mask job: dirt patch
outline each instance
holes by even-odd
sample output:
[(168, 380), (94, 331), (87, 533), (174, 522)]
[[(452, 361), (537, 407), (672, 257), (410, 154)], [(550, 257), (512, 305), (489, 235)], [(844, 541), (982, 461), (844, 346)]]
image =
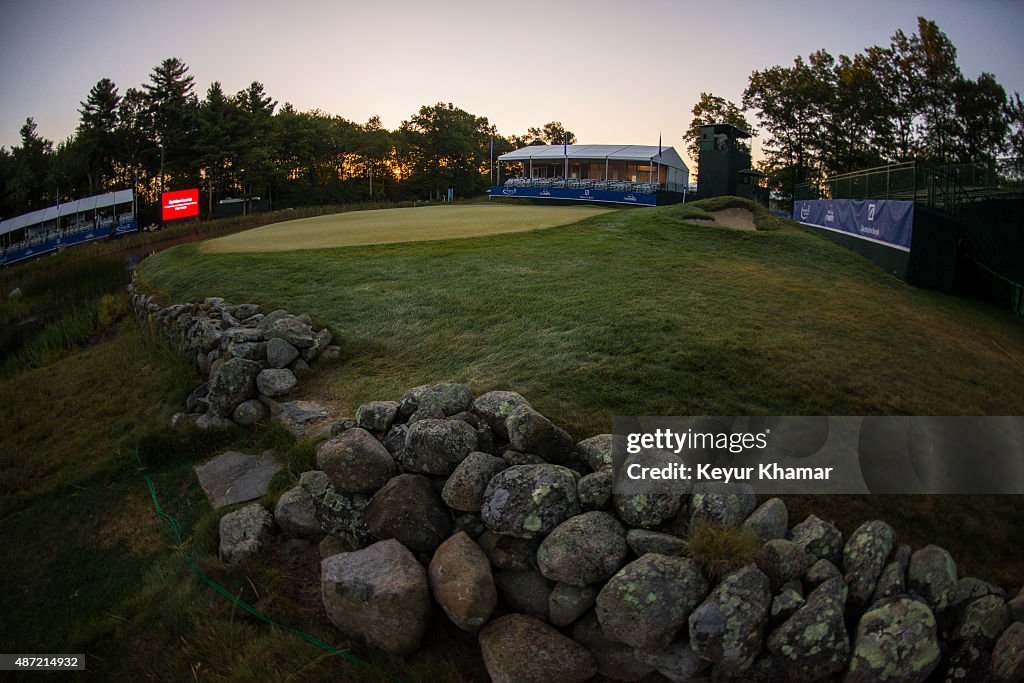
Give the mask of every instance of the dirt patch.
[(711, 213), (714, 223), (719, 226), (735, 229), (746, 230), (756, 230), (753, 215), (749, 209), (741, 208), (728, 208)]
[(109, 549), (121, 542), (135, 555), (142, 555), (161, 547), (166, 542), (155, 525), (150, 523), (154, 515), (149, 498), (132, 495), (127, 495), (120, 508), (109, 515), (97, 529), (97, 540), (102, 548)]

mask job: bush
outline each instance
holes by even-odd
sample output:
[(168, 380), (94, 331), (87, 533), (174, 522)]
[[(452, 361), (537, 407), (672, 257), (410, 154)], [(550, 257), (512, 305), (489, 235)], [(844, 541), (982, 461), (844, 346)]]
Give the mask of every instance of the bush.
[(704, 520), (699, 520), (691, 528), (689, 534), (689, 556), (703, 567), (704, 571), (709, 577), (717, 579), (749, 563), (755, 557), (760, 545), (759, 539), (752, 531), (740, 526), (723, 527)]

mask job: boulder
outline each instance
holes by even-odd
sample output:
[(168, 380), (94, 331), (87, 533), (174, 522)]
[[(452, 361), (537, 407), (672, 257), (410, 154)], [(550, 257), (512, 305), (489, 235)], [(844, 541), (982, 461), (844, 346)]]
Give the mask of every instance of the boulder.
[(578, 496), (582, 510), (603, 510), (608, 508), (611, 502), (614, 473), (609, 467), (602, 470), (588, 474), (580, 478), (577, 484)]
[(219, 523), (219, 556), (222, 561), (232, 563), (258, 557), (267, 551), (271, 542), (274, 523), (272, 515), (258, 503), (254, 503), (222, 516)]
[(448, 476), (476, 447), (476, 430), (464, 421), (439, 419), (424, 419), (418, 421), (409, 428), (402, 456), (402, 463), (408, 470), (430, 474)]
[(598, 621), (595, 611), (591, 610), (576, 621), (573, 627), (572, 636), (575, 641), (585, 646), (597, 659), (598, 673), (605, 678), (617, 681), (639, 681), (653, 672), (655, 667), (644, 663), (640, 659), (643, 655), (627, 645), (606, 638)]
[(793, 527), (788, 538), (807, 552), (811, 565), (819, 559), (826, 559), (836, 566), (840, 566), (842, 557), (843, 545), (842, 533), (833, 525), (820, 519), (814, 515), (810, 515), (802, 522)]
[(556, 465), (544, 464), (540, 465), (524, 465), (509, 467), (493, 477), (485, 489), (481, 507), (481, 517), (485, 525), (496, 533), (527, 538), (544, 536), (565, 520), (580, 512), (577, 495), (575, 478), (569, 469)]
[(636, 528), (653, 528), (674, 517), (680, 511), (682, 504), (682, 497), (680, 493), (651, 493), (613, 494), (612, 499), (614, 507), (619, 516), (626, 525)]
[(867, 604), (873, 604), (885, 599), (899, 596), (905, 594), (905, 588), (904, 573), (898, 561), (894, 561), (887, 564), (883, 569), (876, 584), (874, 591)]
[(226, 417), (221, 417), (212, 412), (203, 413), (196, 418), (194, 423), (197, 428), (204, 431), (215, 430), (222, 430), (234, 428), (236, 424)]
[(374, 401), (358, 407), (355, 420), (358, 426), (368, 431), (380, 434), (386, 434), (396, 419), (399, 406), (398, 402), (392, 401)]
[(240, 425), (251, 425), (266, 421), (269, 417), (270, 413), (268, 409), (263, 403), (256, 399), (249, 399), (239, 404), (234, 410), (232, 416), (233, 421)]
[(494, 580), (502, 601), (509, 611), (527, 614), (546, 621), (549, 617), (550, 598), (553, 586), (536, 570), (517, 571), (509, 570), (500, 570), (494, 576)]
[(957, 571), (955, 563), (949, 553), (944, 549), (934, 545), (930, 545), (913, 553), (909, 562), (907, 589), (925, 600), (936, 614), (943, 612), (951, 602), (955, 595), (957, 580)]
[(509, 440), (509, 435), (506, 426), (506, 420), (517, 407), (530, 405), (524, 398), (516, 392), (506, 391), (491, 391), (476, 398), (472, 404), (472, 411), (484, 419), (499, 440)]
[(452, 528), (452, 520), (441, 499), (428, 478), (412, 474), (404, 474), (392, 478), (374, 495), (365, 511), (365, 519), (368, 531), (376, 538), (382, 540), (394, 538), (413, 551), (431, 554), (448, 536)]
[(667, 647), (687, 620), (691, 612), (704, 598), (708, 591), (708, 584), (697, 564), (688, 558), (672, 557), (650, 553), (628, 564), (607, 582), (597, 596), (597, 616), (606, 637), (625, 643), (641, 651), (656, 651)]
[(568, 625), (575, 621), (594, 606), (597, 594), (597, 588), (590, 586), (582, 587), (560, 582), (555, 585), (549, 597), (549, 618), (552, 624), (559, 627)]
[(299, 357), (299, 350), (283, 339), (279, 338), (272, 338), (267, 341), (266, 353), (268, 366), (272, 368), (282, 369), (287, 367)]
[(279, 397), (285, 395), (289, 392), (296, 386), (298, 381), (293, 372), (288, 369), (277, 369), (270, 368), (260, 371), (256, 378), (256, 385), (260, 393), (266, 396), (273, 398)]
[(612, 460), (613, 434), (600, 434), (576, 443), (576, 455), (595, 473), (612, 467)]
[(796, 683), (806, 683), (819, 680), (827, 680), (845, 669), (850, 651), (849, 637), (844, 622), (844, 609), (847, 591), (842, 579), (838, 577), (829, 580), (817, 587), (808, 597), (804, 605), (789, 619), (771, 633), (766, 642), (767, 648), (775, 658), (784, 672), (787, 680)]
[[(286, 316), (272, 321), (265, 329), (265, 336), (268, 341), (275, 338), (284, 340), (300, 351), (314, 346), (314, 335), (310, 325), (294, 317)], [(266, 318), (261, 322), (266, 323)]]
[(407, 655), (418, 649), (427, 625), (430, 608), (430, 599), (426, 572), (409, 550), (395, 539), (381, 541), (361, 550), (333, 555), (321, 562), (321, 579), (322, 597), (328, 618), (343, 634), (394, 655)]
[(808, 568), (804, 576), (805, 581), (810, 589), (815, 588), (831, 578), (842, 577), (841, 571), (831, 562), (825, 559), (819, 559)]
[(302, 473), (298, 484), (306, 489), (314, 503), (317, 518), (323, 532), (343, 540), (350, 549), (362, 548), (370, 537), (365, 522), (365, 510), (370, 501), (370, 497), (362, 494), (346, 494), (335, 491), (326, 474), (321, 471), (316, 470)]
[(1024, 623), (1015, 622), (1007, 628), (997, 642), (992, 653), (992, 678), (995, 683), (1005, 683), (1018, 682), (1024, 680)]
[(535, 566), (535, 556), (540, 540), (522, 538), (506, 535), (497, 534), (487, 529), (478, 537), (478, 542), (493, 566), (498, 569), (517, 570), (529, 570)]
[(726, 482), (702, 482), (694, 485), (691, 503), (691, 524), (702, 519), (720, 526), (732, 526), (741, 524), (757, 508), (756, 496), (750, 484)]
[(278, 526), (286, 533), (301, 535), (314, 535), (322, 532), (319, 520), (316, 515), (316, 507), (311, 495), (300, 483), (280, 496), (274, 510), (274, 518)]
[(709, 666), (710, 662), (700, 657), (689, 644), (676, 641), (663, 650), (652, 652), (644, 652), (636, 651), (636, 656), (639, 662), (652, 667), (659, 673), (673, 683), (685, 683), (696, 679), (697, 675)]
[(963, 640), (975, 641), (988, 646), (994, 644), (1010, 622), (1009, 611), (1003, 599), (995, 595), (986, 595), (970, 603), (965, 610), (963, 620), (957, 632), (957, 637)]
[(687, 546), (686, 541), (671, 534), (641, 529), (630, 529), (626, 535), (626, 542), (638, 557), (648, 553), (654, 553), (672, 556), (683, 554)]
[(572, 517), (555, 528), (541, 543), (537, 552), (537, 562), (541, 573), (548, 579), (581, 587), (605, 581), (617, 572), (623, 565), (629, 550), (626, 540), (626, 530), (614, 516), (604, 512), (592, 511)]
[(857, 625), (852, 654), (844, 683), (871, 683), (887, 681), (898, 681), (902, 683), (923, 683), (939, 664), (940, 654), (936, 621), (930, 609), (924, 603), (905, 597), (884, 601), (865, 612)]
[(773, 539), (764, 544), (758, 551), (755, 557), (756, 566), (770, 579), (773, 592), (778, 590), (783, 584), (802, 577), (807, 569), (808, 558), (805, 552), (793, 542), (781, 539)]
[(524, 453), (506, 448), (502, 453), (501, 457), (507, 466), (544, 464), (545, 460), (539, 456), (528, 453)]
[(762, 543), (770, 540), (785, 538), (788, 528), (788, 510), (784, 502), (778, 498), (773, 498), (760, 505), (743, 523), (743, 526), (755, 534)]
[(234, 410), (239, 404), (255, 395), (256, 391), (256, 378), (260, 371), (260, 365), (256, 362), (239, 358), (231, 358), (222, 364), (213, 372), (209, 383), (208, 400), (211, 411), (217, 416), (226, 417), (232, 414)]
[(485, 665), (492, 680), (496, 683), (581, 683), (597, 674), (597, 663), (593, 656), (586, 648), (566, 637), (550, 626), (534, 618), (520, 614), (510, 614), (494, 620), (480, 633), (479, 642)]
[(560, 464), (565, 463), (573, 452), (574, 444), (568, 433), (556, 426), (552, 422), (528, 405), (519, 405), (506, 419), (506, 427), (510, 444), (514, 450), (537, 455), (547, 461)]
[(782, 590), (773, 598), (770, 611), (770, 621), (773, 626), (777, 626), (789, 619), (794, 614), (806, 603), (802, 595), (794, 589), (788, 588)]
[(396, 464), (383, 445), (368, 432), (360, 428), (353, 428), (321, 444), (317, 451), (317, 467), (327, 474), (335, 490), (342, 493), (373, 493), (383, 486), (397, 473)]
[(447, 616), (461, 629), (475, 633), (488, 621), (497, 601), (497, 592), (488, 559), (478, 545), (463, 531), (450, 537), (437, 548), (430, 563), (428, 575), (432, 594)]
[(863, 606), (868, 604), (893, 546), (894, 530), (885, 521), (873, 520), (862, 524), (848, 538), (843, 551), (843, 566), (849, 591), (848, 599), (854, 606)]
[(314, 362), (329, 345), (332, 340), (332, 334), (328, 329), (324, 328), (315, 334), (313, 338), (313, 343), (310, 347), (302, 349), (301, 354), (303, 360), (308, 363)]
[(445, 483), (441, 496), (447, 506), (455, 510), (470, 512), (479, 512), (482, 504), (484, 491), (492, 478), (507, 467), (503, 459), (478, 451), (469, 453), (457, 466)]
[(439, 383), (430, 388), (430, 392), (436, 400), (445, 416), (451, 416), (469, 410), (473, 399), (472, 393), (466, 385), (454, 383)]
[(772, 595), (768, 577), (753, 565), (748, 565), (727, 576), (689, 616), (689, 636), (691, 648), (699, 656), (718, 665), (719, 672), (728, 676), (737, 676), (750, 667), (761, 650), (763, 633), (769, 619), (769, 611), (772, 604)]

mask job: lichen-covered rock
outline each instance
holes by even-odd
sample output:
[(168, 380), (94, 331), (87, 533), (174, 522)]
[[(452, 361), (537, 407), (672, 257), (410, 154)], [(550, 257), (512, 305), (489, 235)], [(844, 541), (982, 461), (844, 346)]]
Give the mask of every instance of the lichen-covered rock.
[(212, 373), (209, 385), (208, 400), (210, 411), (221, 417), (229, 417), (240, 403), (254, 396), (256, 391), (256, 378), (260, 371), (260, 367), (258, 363), (240, 358), (231, 358), (223, 363)]
[(909, 564), (907, 589), (926, 601), (935, 613), (941, 613), (948, 607), (955, 594), (957, 579), (957, 571), (955, 563), (949, 553), (944, 549), (934, 545), (930, 545), (913, 553)]
[(509, 611), (527, 614), (543, 620), (548, 620), (549, 616), (550, 598), (553, 588), (553, 584), (547, 580), (536, 570), (515, 571), (511, 570), (501, 570), (494, 574), (495, 583), (502, 601)]
[(466, 385), (454, 383), (440, 383), (431, 387), (430, 393), (436, 398), (445, 416), (451, 416), (469, 410), (473, 400), (472, 392)]
[(588, 474), (580, 478), (577, 484), (578, 496), (582, 510), (604, 510), (608, 508), (611, 502), (614, 473), (609, 467), (602, 470)]
[(932, 675), (932, 680), (940, 680), (944, 683), (974, 683), (978, 681), (992, 681), (991, 650), (986, 646), (980, 644), (975, 641), (962, 641), (945, 649), (940, 665)]
[(502, 451), (501, 457), (507, 466), (544, 464), (545, 460), (539, 456), (528, 453), (524, 453), (509, 449)]
[(595, 611), (591, 610), (575, 622), (572, 633), (572, 639), (588, 648), (597, 660), (598, 672), (603, 677), (617, 681), (639, 681), (654, 671), (655, 667), (639, 660), (642, 654), (625, 644), (606, 638), (598, 621)]
[(539, 539), (528, 539), (498, 534), (486, 529), (477, 540), (493, 566), (498, 569), (522, 571), (534, 568), (536, 551), (539, 545)]
[(495, 456), (477, 451), (469, 453), (456, 467), (446, 481), (442, 490), (442, 498), (447, 506), (455, 510), (470, 512), (478, 512), (482, 504), (484, 491), (492, 478), (507, 467), (505, 461)]
[(256, 384), (259, 392), (265, 396), (273, 398), (279, 397), (285, 395), (289, 392), (296, 386), (298, 381), (293, 372), (287, 368), (283, 369), (278, 369), (268, 368), (258, 373), (256, 380)]
[(810, 589), (815, 588), (831, 578), (842, 577), (841, 571), (830, 561), (826, 559), (820, 559), (811, 564), (804, 575), (804, 579)]
[(321, 532), (321, 526), (316, 514), (316, 506), (310, 494), (300, 483), (280, 496), (274, 510), (274, 518), (281, 530), (287, 533), (302, 535), (314, 535)]
[(228, 418), (222, 417), (211, 411), (199, 415), (196, 419), (194, 423), (197, 428), (204, 431), (230, 429), (236, 426), (234, 422)]
[(643, 529), (629, 529), (626, 535), (626, 542), (638, 557), (648, 553), (654, 553), (672, 556), (681, 555), (687, 547), (686, 541), (671, 534)]
[(762, 543), (774, 539), (785, 538), (788, 528), (788, 510), (784, 502), (778, 498), (772, 498), (759, 506), (743, 523), (744, 527), (754, 533)]
[(272, 515), (258, 503), (254, 503), (222, 516), (219, 523), (219, 556), (222, 561), (232, 563), (257, 557), (266, 552), (271, 541), (274, 522)]
[(576, 443), (576, 455), (595, 473), (612, 467), (612, 453), (614, 434), (600, 434)]
[(314, 343), (314, 335), (310, 325), (295, 317), (287, 316), (275, 320), (266, 327), (264, 334), (268, 341), (274, 338), (278, 338), (283, 340), (300, 350), (312, 347)]
[(905, 589), (904, 572), (898, 561), (894, 561), (887, 564), (883, 569), (876, 584), (874, 591), (867, 604), (873, 604), (885, 599), (899, 596), (905, 594)]
[(429, 479), (420, 475), (404, 474), (392, 478), (374, 495), (364, 513), (367, 528), (374, 537), (381, 540), (394, 538), (413, 551), (431, 554), (449, 535), (453, 526), (451, 517)]
[(806, 552), (812, 564), (819, 559), (826, 559), (836, 566), (840, 566), (842, 558), (843, 544), (842, 533), (833, 525), (813, 515), (809, 515), (804, 521), (794, 526), (790, 533), (789, 538)]
[(394, 424), (382, 440), (382, 444), (396, 462), (400, 462), (404, 452), (409, 427), (405, 424)]
[(695, 608), (708, 593), (708, 584), (696, 563), (689, 559), (649, 553), (627, 565), (608, 581), (599, 593), (597, 600), (597, 615), (603, 631), (607, 637), (627, 644), (641, 651), (656, 651), (668, 646)]
[(485, 490), (481, 507), (481, 517), (487, 527), (496, 533), (527, 538), (544, 536), (565, 520), (580, 512), (575, 478), (569, 469), (556, 465), (545, 464), (541, 465), (524, 465), (509, 467), (493, 477)]
[(232, 416), (233, 421), (240, 425), (251, 425), (266, 421), (270, 415), (269, 409), (260, 401), (256, 399), (249, 399), (239, 404), (234, 410)]
[(332, 340), (332, 334), (327, 328), (322, 329), (313, 336), (313, 342), (310, 347), (302, 349), (301, 354), (303, 360), (308, 363), (314, 362), (329, 345)]
[(264, 361), (266, 356), (266, 342), (235, 342), (233, 341), (228, 344), (227, 353), (229, 357), (237, 357), (258, 362)]
[(792, 542), (782, 539), (773, 539), (764, 544), (758, 551), (755, 557), (756, 566), (770, 579), (773, 592), (778, 590), (783, 584), (803, 576), (807, 569), (808, 561), (806, 553), (798, 546)]
[(317, 518), (324, 533), (343, 539), (349, 549), (357, 549), (365, 546), (369, 536), (364, 517), (365, 510), (370, 501), (370, 497), (362, 494), (348, 494), (336, 492), (327, 475), (323, 471), (316, 470), (303, 473), (298, 482), (310, 495), (314, 503)]
[(408, 470), (437, 475), (449, 476), (468, 454), (476, 449), (476, 430), (465, 422), (457, 420), (433, 419), (422, 419), (412, 425), (407, 433), (405, 447), (402, 453), (402, 463)]
[(299, 350), (283, 339), (279, 338), (272, 338), (267, 341), (266, 351), (267, 363), (270, 368), (284, 369), (299, 357)]
[(638, 528), (653, 528), (674, 517), (680, 511), (682, 504), (682, 494), (653, 492), (651, 493), (613, 494), (612, 498), (615, 510), (624, 523), (631, 527)]
[(549, 619), (554, 626), (566, 626), (576, 620), (592, 608), (596, 600), (597, 590), (594, 586), (586, 586), (582, 587), (560, 582), (555, 585), (549, 597)]
[(542, 542), (537, 552), (537, 560), (540, 571), (548, 579), (582, 587), (591, 584), (605, 581), (617, 572), (623, 565), (629, 550), (625, 539), (626, 530), (616, 518), (606, 512), (592, 511), (572, 517), (552, 530)]
[(397, 472), (396, 464), (390, 454), (369, 432), (357, 427), (347, 430), (340, 435), (321, 444), (317, 451), (317, 467), (327, 474), (335, 490), (342, 493), (363, 493), (372, 494), (386, 484)]
[(770, 621), (773, 626), (777, 626), (789, 619), (794, 614), (805, 604), (805, 599), (795, 589), (787, 588), (782, 590), (773, 598), (770, 610)]
[(992, 652), (992, 678), (995, 683), (1005, 683), (1018, 682), (1024, 680), (1024, 623), (1016, 622), (1008, 627), (999, 638)]
[(857, 626), (852, 655), (844, 683), (872, 683), (890, 681), (905, 683), (923, 683), (939, 663), (940, 655), (936, 622), (931, 610), (923, 603), (906, 597), (883, 601), (865, 612)]
[(989, 645), (993, 644), (1010, 622), (1009, 611), (1003, 599), (995, 595), (986, 595), (970, 603), (965, 609), (963, 620), (957, 632), (959, 639), (975, 641)]
[(556, 426), (552, 422), (528, 405), (521, 405), (511, 412), (505, 422), (509, 440), (513, 449), (521, 452), (535, 454), (550, 462), (561, 464), (565, 462), (572, 453), (574, 445), (568, 433)]
[(689, 616), (689, 635), (691, 648), (701, 657), (718, 665), (721, 673), (730, 676), (737, 676), (751, 665), (761, 650), (764, 629), (768, 621), (772, 599), (769, 578), (753, 565), (748, 565), (727, 576)]
[(794, 683), (808, 683), (812, 681), (827, 680), (845, 669), (850, 650), (849, 638), (844, 621), (844, 609), (847, 592), (846, 587), (841, 578), (832, 578), (816, 588), (807, 598), (805, 604), (789, 619), (771, 633), (766, 642), (767, 648), (777, 660), (788, 680)]
[(476, 398), (472, 404), (472, 411), (484, 419), (491, 429), (495, 436), (502, 440), (508, 440), (509, 436), (505, 421), (517, 407), (530, 405), (524, 398), (516, 392), (508, 391), (490, 391)]
[[(652, 667), (660, 674), (673, 683), (684, 683), (694, 680), (705, 680), (696, 678), (699, 673), (711, 665), (709, 661), (699, 656), (688, 643), (680, 642), (674, 642), (664, 649), (654, 652), (644, 652), (636, 651), (636, 657), (639, 662)], [(710, 680), (720, 680), (713, 674)], [(744, 671), (744, 681), (749, 680)], [(728, 679), (728, 673), (722, 677)]]
[(720, 526), (732, 526), (741, 524), (757, 508), (756, 496), (751, 485), (744, 483), (720, 482), (701, 482), (694, 486), (691, 501), (691, 524), (702, 519)]
[(395, 655), (407, 655), (418, 649), (426, 628), (430, 607), (427, 573), (408, 549), (394, 539), (381, 541), (359, 551), (332, 555), (321, 562), (321, 579), (322, 597), (328, 618), (343, 634)]
[(510, 614), (494, 620), (480, 633), (479, 640), (481, 650), (488, 673), (494, 683), (581, 683), (598, 673), (594, 656), (585, 648), (537, 619), (522, 614)]
[(843, 566), (849, 591), (849, 600), (856, 606), (868, 605), (891, 550), (895, 534), (891, 526), (881, 520), (873, 520), (864, 523), (849, 536), (843, 551)]
[(384, 434), (388, 432), (395, 420), (398, 412), (399, 403), (394, 401), (374, 401), (358, 407), (355, 420), (358, 426), (369, 431)]
[(447, 615), (459, 628), (471, 632), (479, 630), (488, 620), (497, 602), (497, 593), (490, 565), (486, 556), (476, 543), (463, 531), (450, 537), (438, 547), (430, 563), (428, 572), (430, 587), (435, 599)]

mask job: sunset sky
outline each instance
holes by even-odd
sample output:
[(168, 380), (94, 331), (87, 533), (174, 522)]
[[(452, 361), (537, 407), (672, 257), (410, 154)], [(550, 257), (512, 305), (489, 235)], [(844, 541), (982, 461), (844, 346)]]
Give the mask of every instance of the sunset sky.
[(79, 103), (99, 78), (110, 77), (122, 91), (145, 82), (153, 66), (173, 55), (189, 64), (200, 98), (215, 79), (231, 94), (259, 79), (273, 98), (302, 110), (317, 108), (361, 123), (378, 114), (393, 129), (422, 105), (445, 101), (487, 118), (504, 134), (521, 133), (531, 126), (559, 119), (584, 143), (657, 144), (659, 134), (682, 153), (681, 137), (701, 90), (739, 102), (751, 71), (785, 63), (823, 46), (834, 55), (854, 53), (871, 44), (886, 44), (897, 27), (913, 33), (918, 14), (934, 19), (958, 48), (961, 68), (969, 78), (989, 70), (1008, 91), (1024, 90), (1024, 3), (1015, 0), (847, 2), (775, 2), (736, 0), (729, 2), (536, 2), (532, 0), (428, 2), (205, 1), (89, 2), (1, 0), (0, 17), (0, 146), (18, 144), (18, 131), (27, 116), (35, 118), (42, 136), (57, 141), (69, 135), (77, 124)]

